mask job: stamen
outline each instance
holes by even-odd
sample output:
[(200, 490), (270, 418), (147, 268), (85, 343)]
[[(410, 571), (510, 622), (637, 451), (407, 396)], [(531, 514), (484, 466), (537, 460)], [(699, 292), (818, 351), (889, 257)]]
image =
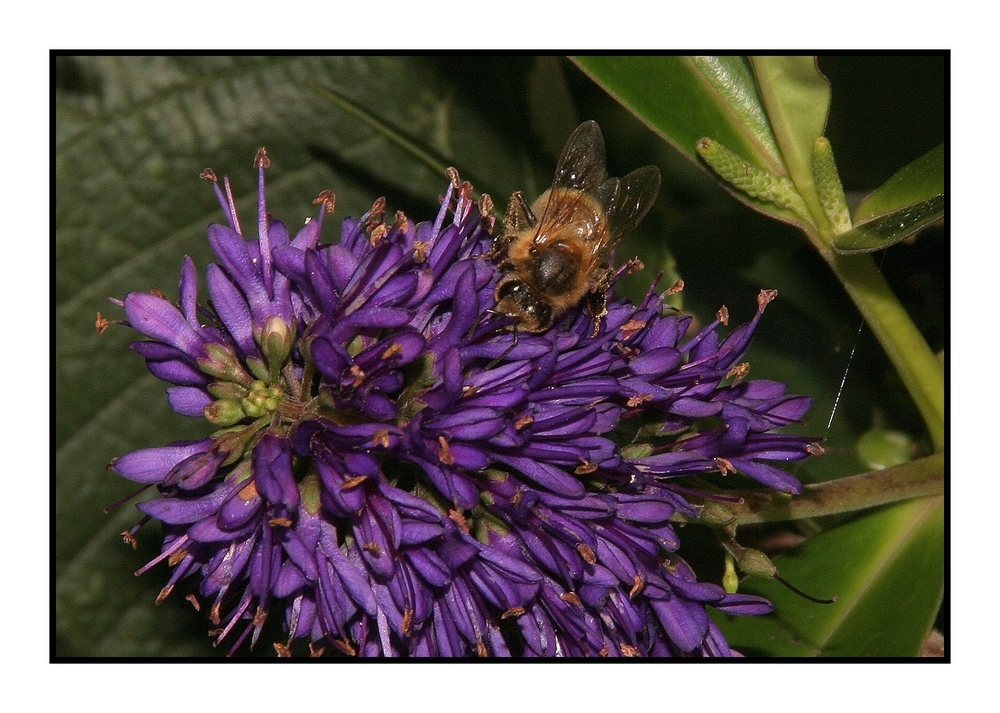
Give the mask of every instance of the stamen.
[(267, 291), (269, 297), (273, 298), (273, 270), (268, 228), (268, 217), (266, 205), (265, 182), (265, 171), (270, 165), (270, 160), (267, 156), (265, 147), (260, 147), (254, 161), (254, 165), (258, 170), (258, 218), (259, 246), (261, 257), (261, 267), (264, 286)]

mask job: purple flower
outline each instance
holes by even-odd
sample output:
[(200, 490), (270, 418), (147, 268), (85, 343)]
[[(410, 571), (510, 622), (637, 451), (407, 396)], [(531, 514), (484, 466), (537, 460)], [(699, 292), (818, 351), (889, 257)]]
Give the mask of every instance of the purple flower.
[[(679, 541), (671, 518), (699, 514), (677, 482), (683, 476), (741, 472), (769, 487), (798, 493), (798, 481), (771, 463), (805, 458), (810, 440), (772, 432), (801, 418), (810, 399), (786, 394), (784, 384), (741, 380), (747, 370), (739, 363), (771, 293), (762, 293), (756, 318), (721, 339), (719, 319), (689, 338), (690, 319), (671, 312), (653, 289), (638, 307), (613, 297), (597, 332), (584, 310), (571, 310), (545, 333), (529, 334), (511, 328), (511, 318), (494, 311), (497, 268), (486, 256), (491, 246), (489, 200), (472, 201), (472, 187), (453, 175), (434, 223), (414, 223), (400, 212), (387, 223), (381, 198), (360, 220), (344, 219), (339, 243), (321, 244), (318, 237), (333, 194), (320, 195), (320, 214), (294, 235), (267, 214), (263, 181), (268, 159), (262, 149), (259, 156), (258, 238), (245, 239), (227, 188), (214, 185), (229, 224), (209, 227), (209, 239), (219, 261), (206, 270), (209, 305), (199, 304), (196, 267), (185, 258), (177, 305), (159, 294), (129, 293), (123, 303), (128, 324), (149, 339), (132, 344), (155, 375), (172, 384), (168, 402), (180, 414), (205, 418), (218, 429), (203, 440), (135, 451), (112, 463), (118, 474), (158, 489), (160, 497), (138, 505), (145, 516), (127, 537), (152, 518), (165, 530), (161, 559), (173, 567), (161, 599), (185, 579), (196, 585), (219, 640), (236, 652), (247, 639), (255, 644), (268, 617), (281, 618), (287, 638), (274, 644), (279, 654), (332, 652), (360, 656), (723, 656), (733, 654), (706, 611), (709, 606), (736, 614), (766, 613), (769, 602), (700, 581), (677, 553)], [(630, 431), (633, 445), (619, 446)]]

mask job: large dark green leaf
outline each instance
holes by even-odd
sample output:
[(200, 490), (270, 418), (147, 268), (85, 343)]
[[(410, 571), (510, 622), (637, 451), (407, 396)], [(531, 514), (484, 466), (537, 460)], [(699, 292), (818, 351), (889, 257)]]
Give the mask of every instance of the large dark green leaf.
[(697, 160), (695, 145), (700, 138), (709, 137), (757, 165), (778, 174), (783, 173), (779, 150), (762, 106), (751, 68), (745, 58), (736, 56), (708, 57), (644, 56), (580, 56), (573, 60), (601, 86), (692, 160)]
[(916, 656), (929, 633), (943, 596), (944, 578), (943, 546), (944, 530), (944, 499), (934, 496), (886, 507), (856, 520), (821, 533), (774, 560), (782, 577), (811, 594), (820, 598), (838, 597), (834, 604), (811, 603), (771, 580), (749, 580), (744, 591), (762, 594), (775, 602), (775, 613), (762, 617), (716, 617), (732, 646), (751, 656), (794, 656), (883, 657)]
[[(723, 153), (737, 178), (760, 176), (752, 182), (770, 185), (784, 181), (792, 192), (789, 169), (782, 152), (789, 150), (778, 141), (753, 69), (747, 58), (734, 56), (662, 57), (587, 57), (574, 58), (578, 65), (606, 90), (680, 151), (696, 162), (701, 163), (697, 147), (701, 139), (708, 139), (715, 153)], [(780, 71), (789, 58), (762, 58), (772, 102), (808, 103), (815, 93), (798, 64), (793, 62), (789, 71)], [(785, 195), (779, 200), (768, 199), (755, 192), (740, 189), (732, 192), (738, 199), (757, 210), (780, 220), (805, 227), (809, 220), (802, 209), (794, 210), (789, 203), (802, 203), (797, 195)], [(786, 123), (781, 126), (790, 148), (798, 148), (797, 137), (788, 143), (789, 132), (801, 130), (799, 123), (791, 126)], [(789, 118), (780, 112), (778, 118)]]

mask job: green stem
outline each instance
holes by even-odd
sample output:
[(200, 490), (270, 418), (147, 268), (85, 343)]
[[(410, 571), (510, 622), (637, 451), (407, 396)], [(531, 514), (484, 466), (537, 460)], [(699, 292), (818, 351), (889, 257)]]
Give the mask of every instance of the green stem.
[(870, 254), (842, 255), (825, 248), (821, 252), (861, 312), (865, 320), (886, 352), (915, 402), (928, 429), (936, 452), (941, 452), (944, 447), (944, 368), (939, 359), (935, 356), (876, 266)]
[[(915, 498), (942, 494), (944, 490), (944, 454), (936, 454), (899, 466), (806, 486), (802, 495), (790, 496), (768, 492), (742, 492), (742, 503), (726, 504), (725, 509), (732, 517), (725, 525), (738, 525), (806, 519), (854, 511)], [(679, 521), (692, 522), (698, 521), (675, 516)]]

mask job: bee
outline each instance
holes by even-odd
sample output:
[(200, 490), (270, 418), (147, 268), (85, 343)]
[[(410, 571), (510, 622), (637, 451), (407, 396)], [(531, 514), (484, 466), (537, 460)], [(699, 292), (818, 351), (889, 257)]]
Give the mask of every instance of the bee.
[(595, 121), (586, 121), (576, 128), (567, 141), (558, 162), (551, 187), (529, 205), (520, 191), (512, 194), (500, 232), (495, 239), (490, 255), (499, 258), (500, 275), (495, 292), (496, 311), (519, 319), (519, 328), (535, 333), (548, 330), (560, 316), (586, 299), (588, 311), (593, 318), (595, 335), (606, 312), (607, 293), (613, 274), (609, 255), (646, 215), (660, 190), (660, 172), (655, 166), (640, 167), (620, 179), (606, 176), (604, 139)]

